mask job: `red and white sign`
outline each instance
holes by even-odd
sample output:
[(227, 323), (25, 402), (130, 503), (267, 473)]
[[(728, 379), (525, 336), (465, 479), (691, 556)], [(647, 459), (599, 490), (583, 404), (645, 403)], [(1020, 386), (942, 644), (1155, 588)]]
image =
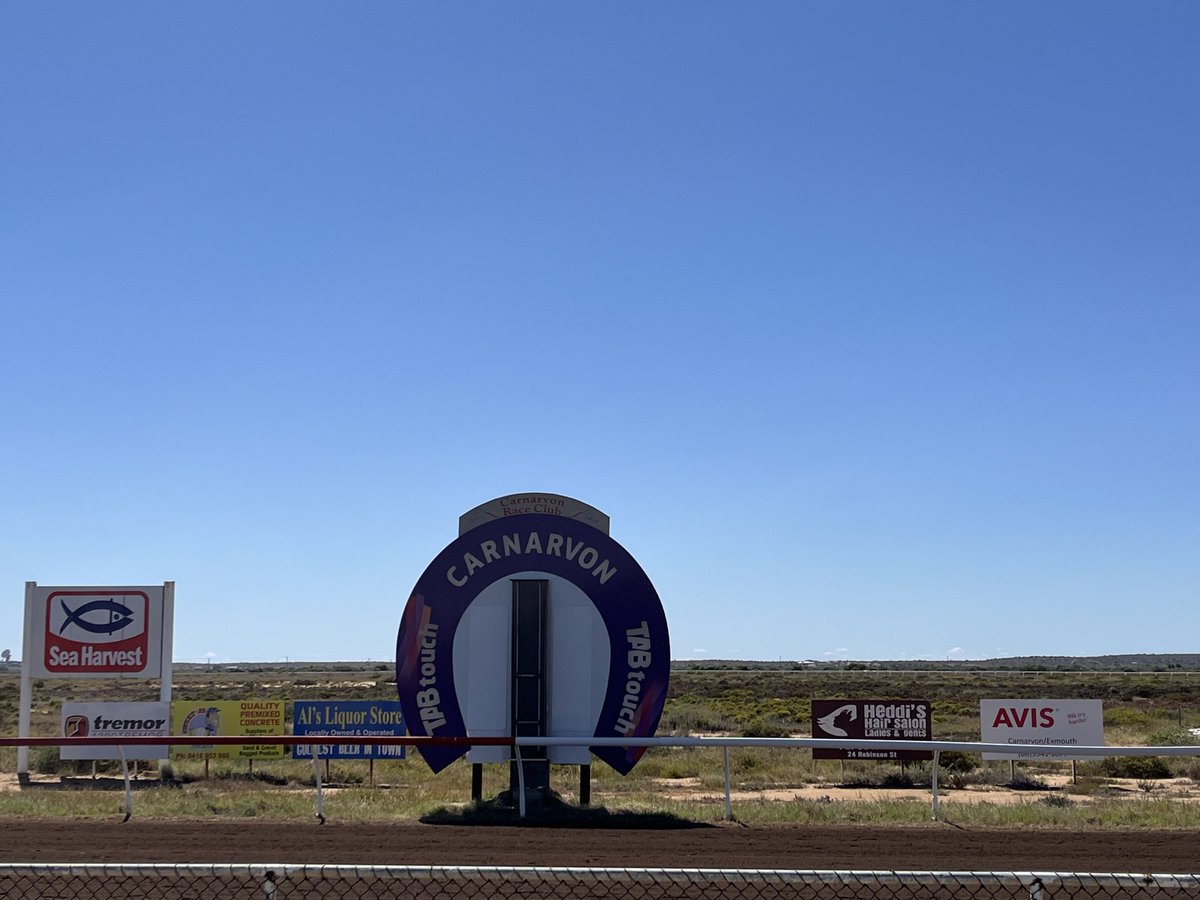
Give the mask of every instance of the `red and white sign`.
[(32, 592), (30, 616), (35, 647), (30, 656), (34, 674), (43, 677), (106, 677), (121, 676), (155, 678), (161, 675), (164, 593), (162, 585), (146, 587), (74, 588), (35, 587)]
[[(1008, 699), (1004, 700), (981, 700), (981, 738), (984, 743), (1023, 744), (1066, 747), (1073, 746), (1104, 746), (1102, 701), (1082, 699), (1056, 699), (1048, 700)], [(983, 759), (1071, 759), (1071, 754), (1052, 755), (1033, 752), (999, 753), (983, 753)]]
[(156, 745), (123, 746), (119, 752), (117, 747), (123, 737), (170, 737), (170, 703), (161, 702), (63, 702), (61, 734), (65, 737), (111, 737), (117, 740), (113, 745), (63, 746), (59, 752), (63, 760), (99, 760), (120, 758), (146, 760), (166, 758), (169, 744)]

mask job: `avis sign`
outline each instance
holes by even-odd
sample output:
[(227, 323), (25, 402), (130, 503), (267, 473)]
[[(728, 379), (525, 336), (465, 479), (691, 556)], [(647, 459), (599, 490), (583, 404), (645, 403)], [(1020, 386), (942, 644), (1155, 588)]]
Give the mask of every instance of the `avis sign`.
[[(1104, 746), (1102, 700), (1063, 699), (1041, 700), (1006, 699), (1002, 700), (981, 700), (981, 738), (984, 743), (1027, 744), (1049, 746)], [(1030, 760), (1034, 759), (1071, 758), (1070, 754), (1050, 756), (1034, 752), (1008, 753), (989, 752), (982, 755), (984, 759)]]
[(41, 677), (121, 677), (160, 678), (164, 620), (164, 585), (143, 587), (73, 588), (33, 586), (27, 593), (27, 627), (31, 645), (29, 655), (33, 675)]

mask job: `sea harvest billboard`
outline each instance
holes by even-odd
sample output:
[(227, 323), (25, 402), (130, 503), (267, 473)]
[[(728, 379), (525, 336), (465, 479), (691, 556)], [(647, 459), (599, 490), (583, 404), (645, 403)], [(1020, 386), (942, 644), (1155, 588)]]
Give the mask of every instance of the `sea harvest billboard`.
[[(263, 736), (284, 734), (284, 701), (241, 700), (237, 701), (176, 701), (171, 703), (171, 734), (195, 737), (230, 736)], [(170, 757), (178, 760), (201, 759), (282, 759), (284, 754), (283, 744), (257, 745), (248, 740), (246, 744), (218, 745), (193, 744), (189, 745), (171, 745)]]
[[(60, 755), (63, 760), (107, 760), (120, 758), (122, 751), (126, 760), (149, 760), (165, 758), (167, 752), (166, 739), (169, 735), (169, 704), (162, 702), (63, 702), (60, 733), (67, 738), (90, 738), (111, 737), (117, 742), (111, 745), (62, 746)], [(120, 739), (131, 737), (164, 737), (164, 745), (127, 745), (117, 749)]]
[(164, 585), (131, 587), (51, 587), (30, 584), (27, 590), (26, 607), (29, 663), (33, 677), (111, 678), (120, 677), (156, 678), (161, 676), (164, 621)]
[[(991, 700), (980, 700), (981, 720), (981, 738), (984, 743), (1027, 744), (1050, 746), (1104, 746), (1102, 701), (1077, 699), (1011, 699)], [(1034, 752), (1016, 753), (983, 753), (983, 759), (1031, 760), (1036, 759), (1071, 759), (1071, 755), (1047, 755)]]

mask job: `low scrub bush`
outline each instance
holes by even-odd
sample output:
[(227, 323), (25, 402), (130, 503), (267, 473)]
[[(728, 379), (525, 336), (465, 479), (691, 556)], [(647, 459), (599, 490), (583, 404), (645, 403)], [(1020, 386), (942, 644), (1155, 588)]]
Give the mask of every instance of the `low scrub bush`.
[(906, 772), (893, 772), (884, 775), (880, 782), (880, 787), (885, 788), (905, 789), (914, 787), (915, 783), (912, 777)]
[(752, 752), (737, 752), (732, 757), (730, 763), (731, 773), (741, 775), (761, 769), (761, 760)]
[(1197, 737), (1184, 728), (1173, 728), (1152, 732), (1147, 739), (1147, 746), (1188, 746), (1197, 743)]
[(1104, 710), (1103, 718), (1104, 726), (1112, 728), (1123, 727), (1143, 730), (1154, 726), (1159, 721), (1156, 716), (1149, 712), (1128, 707), (1112, 707)]
[(1076, 781), (1068, 784), (1063, 788), (1066, 793), (1082, 796), (1092, 796), (1102, 792), (1105, 788), (1103, 780), (1097, 777), (1091, 776), (1077, 777)]
[(1149, 779), (1161, 779), (1173, 777), (1169, 767), (1161, 757), (1105, 757), (1099, 764), (1099, 770), (1106, 777), (1144, 780)]
[(743, 735), (747, 737), (786, 737), (793, 733), (787, 722), (774, 718), (762, 716), (756, 717), (746, 724), (743, 730)]
[(729, 717), (705, 702), (693, 701), (674, 701), (667, 704), (658, 728), (659, 733), (666, 735), (687, 735), (699, 733), (728, 733), (736, 730), (734, 721)]
[(945, 751), (939, 754), (939, 769), (947, 773), (956, 774), (968, 774), (981, 766), (981, 758), (979, 754), (956, 751)]
[(1062, 794), (1051, 794), (1041, 798), (1037, 801), (1052, 808), (1070, 808), (1073, 804), (1070, 798)]
[[(34, 773), (46, 775), (83, 775), (92, 773), (92, 762), (88, 760), (61, 760), (59, 747), (36, 747), (31, 750), (29, 761), (30, 768)], [(97, 761), (97, 770), (110, 771), (112, 764), (107, 761)]]

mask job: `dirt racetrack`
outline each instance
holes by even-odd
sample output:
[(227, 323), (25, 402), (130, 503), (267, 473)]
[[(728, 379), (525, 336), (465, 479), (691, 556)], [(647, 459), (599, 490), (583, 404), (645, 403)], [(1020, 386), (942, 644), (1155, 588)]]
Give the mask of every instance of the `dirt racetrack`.
[(415, 824), (379, 825), (215, 821), (203, 822), (130, 821), (113, 822), (6, 821), (0, 824), (0, 863), (139, 862), (425, 865), (507, 865), (643, 867), (1106, 872), (1200, 874), (1200, 833), (1193, 831), (1110, 830), (1087, 832), (1048, 830), (967, 830), (944, 824), (902, 828), (727, 825), (684, 829), (629, 829), (455, 826)]

